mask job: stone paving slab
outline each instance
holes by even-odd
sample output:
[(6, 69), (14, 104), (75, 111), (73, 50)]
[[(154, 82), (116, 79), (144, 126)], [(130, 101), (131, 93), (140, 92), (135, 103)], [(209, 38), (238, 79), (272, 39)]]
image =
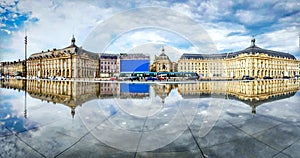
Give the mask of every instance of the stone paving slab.
[(282, 152), (292, 156), (293, 157), (298, 158), (296, 157), (300, 157), (300, 140), (299, 140), (284, 150)]
[(270, 158), (275, 154), (279, 152), (262, 143), (253, 138), (252, 138), (248, 136), (236, 140), (235, 140), (221, 144), (217, 144), (217, 145), (205, 148), (203, 148), (204, 153), (209, 157), (216, 158), (232, 157), (245, 158)]
[(196, 138), (201, 147), (208, 147), (216, 145), (221, 144), (235, 140), (240, 139), (244, 139), (242, 138), (247, 137), (247, 135), (230, 124), (224, 121), (218, 121), (210, 131), (208, 134), (203, 137)]
[(89, 157), (93, 158), (106, 157), (108, 158), (113, 157), (119, 158), (117, 157), (128, 158), (133, 158), (135, 153), (133, 152), (128, 152), (119, 150), (108, 146), (96, 139), (92, 134), (87, 134), (89, 135), (84, 136), (81, 140), (59, 155), (56, 156), (59, 157), (75, 157), (84, 158)]
[(0, 138), (0, 157), (3, 158), (19, 157), (28, 158), (36, 158), (43, 157), (43, 155), (42, 155), (31, 148), (23, 142), (18, 139), (15, 135), (11, 135), (13, 136), (9, 136)]
[(78, 138), (81, 137), (85, 134), (84, 130), (78, 128), (76, 129), (72, 129), (70, 124), (69, 127), (67, 124), (70, 120), (64, 122), (62, 121), (51, 124), (51, 125), (39, 127), (37, 130), (33, 130), (17, 134), (19, 135), (17, 136), (33, 148), (47, 157), (53, 157), (71, 146), (80, 139)]
[(297, 141), (300, 137), (300, 128), (294, 126), (283, 124), (280, 125), (275, 127), (261, 132), (254, 135), (253, 136), (257, 139), (280, 151), (283, 150), (291, 145)]
[(250, 119), (247, 120), (241, 124), (238, 123), (234, 125), (243, 131), (250, 135), (252, 135), (271, 128), (276, 126), (282, 123), (282, 122), (277, 121), (266, 117), (256, 116), (255, 116)]

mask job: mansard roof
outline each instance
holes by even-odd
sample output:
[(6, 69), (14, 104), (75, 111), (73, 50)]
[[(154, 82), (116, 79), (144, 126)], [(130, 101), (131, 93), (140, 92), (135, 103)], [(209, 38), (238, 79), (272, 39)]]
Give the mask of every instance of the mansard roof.
[(225, 53), (219, 54), (190, 54), (184, 53), (181, 57), (180, 59), (219, 59), (226, 58), (227, 53), (226, 55)]
[(104, 53), (100, 53), (100, 58), (105, 59), (117, 59), (118, 58), (118, 54), (110, 54)]
[(251, 42), (252, 43), (250, 47), (246, 48), (246, 49), (235, 52), (224, 53), (216, 54), (183, 54), (180, 59), (217, 59), (228, 58), (232, 58), (236, 57), (241, 54), (255, 54), (257, 53), (262, 54), (266, 54), (269, 56), (274, 57), (278, 57), (292, 59), (297, 59), (292, 54), (276, 51), (264, 49), (259, 47), (255, 45), (255, 39), (252, 39)]
[(81, 47), (78, 47), (75, 43), (75, 38), (74, 35), (71, 41), (71, 45), (70, 45), (67, 47), (61, 49), (57, 49), (49, 50), (44, 52), (44, 51), (30, 55), (29, 59), (40, 58), (49, 58), (59, 55), (66, 53), (64, 54), (72, 54), (81, 55), (85, 54), (89, 56), (90, 58), (97, 59), (99, 58), (97, 53), (94, 53), (86, 50)]
[(257, 53), (262, 54), (260, 53), (266, 54), (273, 57), (279, 57), (292, 59), (296, 59), (292, 54), (276, 51), (264, 49), (259, 47), (255, 45), (253, 45), (243, 50), (232, 53), (232, 55), (237, 55), (245, 53), (248, 54), (252, 54)]

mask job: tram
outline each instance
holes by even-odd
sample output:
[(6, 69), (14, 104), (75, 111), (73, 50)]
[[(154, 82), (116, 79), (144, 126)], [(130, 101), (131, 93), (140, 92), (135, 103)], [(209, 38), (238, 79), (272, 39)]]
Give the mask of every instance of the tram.
[(200, 77), (197, 73), (193, 72), (134, 72), (130, 73), (126, 72), (128, 73), (120, 73), (120, 74), (117, 78), (117, 80), (125, 81), (128, 80), (134, 81), (132, 80), (143, 81), (157, 81), (155, 80), (164, 81), (162, 80), (169, 81), (175, 81), (194, 80), (198, 80)]

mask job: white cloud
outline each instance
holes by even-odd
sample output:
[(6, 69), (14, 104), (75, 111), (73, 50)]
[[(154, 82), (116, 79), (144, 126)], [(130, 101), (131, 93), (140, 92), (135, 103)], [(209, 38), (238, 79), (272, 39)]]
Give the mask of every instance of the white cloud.
[(246, 10), (238, 10), (235, 16), (244, 24), (249, 25), (256, 24), (262, 22), (269, 22), (273, 20), (274, 19), (274, 15), (270, 14), (266, 15), (261, 15), (254, 11)]
[[(110, 16), (114, 13), (114, 9), (110, 8), (102, 8), (82, 2), (76, 2), (66, 1), (58, 5), (54, 2), (49, 1), (45, 1), (42, 6), (39, 1), (19, 1), (18, 8), (21, 13), (27, 13), (31, 11), (30, 18), (35, 18), (39, 19), (37, 23), (25, 22), (25, 27), (27, 31), (28, 37), (28, 50), (29, 54), (35, 53), (44, 50), (55, 48), (61, 48), (65, 47), (69, 45), (71, 40), (72, 34), (75, 34), (76, 40), (78, 46), (96, 25), (101, 21), (106, 18)], [(12, 33), (11, 43), (5, 47), (10, 50), (12, 50), (12, 53), (3, 54), (3, 60), (11, 60), (11, 58), (23, 58), (23, 54), (24, 42), (23, 43), (25, 29), (20, 30)]]
[(6, 32), (7, 34), (11, 34), (11, 31), (6, 29), (1, 29), (1, 30)]
[(6, 12), (5, 9), (4, 9), (0, 7), (0, 13), (5, 13)]
[[(299, 30), (298, 10), (300, 5), (298, 1), (285, 1), (275, 2), (267, 0), (260, 3), (255, 3), (246, 9), (236, 11), (233, 7), (236, 4), (231, 1), (224, 2), (212, 1), (204, 1), (190, 0), (183, 3), (177, 2), (173, 3), (166, 1), (147, 1), (139, 0), (134, 2), (122, 1), (114, 1), (110, 2), (98, 1), (91, 1), (87, 2), (77, 1), (43, 1), (42, 4), (38, 1), (21, 1), (15, 6), (15, 1), (1, 1), (0, 4), (7, 10), (12, 12), (11, 17), (16, 17), (16, 10), (21, 14), (28, 13), (29, 19), (36, 18), (40, 20), (34, 23), (27, 21), (25, 24), (28, 34), (28, 51), (30, 54), (53, 48), (61, 48), (69, 45), (72, 34), (75, 34), (77, 45), (80, 45), (97, 26), (105, 26), (110, 17), (128, 9), (132, 9), (140, 7), (146, 7), (138, 14), (117, 19), (110, 27), (103, 27), (103, 31), (100, 39), (94, 42), (100, 46), (102, 41), (110, 41), (113, 37), (118, 35), (116, 30), (122, 29), (120, 25), (124, 25), (128, 28), (134, 29), (136, 25), (132, 25), (132, 23), (149, 25), (156, 24), (162, 28), (166, 28), (193, 42), (196, 41), (196, 45), (207, 39), (211, 38), (216, 45), (218, 50), (239, 50), (249, 46), (249, 42), (250, 38), (247, 34), (252, 34), (254, 30), (248, 30), (243, 25), (232, 22), (217, 22), (225, 16), (227, 17), (231, 16), (233, 20), (237, 20), (246, 25), (254, 25), (260, 23), (274, 21), (279, 21), (268, 27), (273, 29), (272, 33), (282, 33), (277, 31), (283, 28), (295, 27)], [(11, 32), (11, 37), (10, 43), (1, 43), (1, 47), (10, 50), (10, 53), (1, 54), (1, 60), (10, 60), (13, 58), (23, 58), (24, 28), (19, 28), (22, 30), (16, 31), (6, 30)], [(156, 36), (154, 32), (152, 35), (139, 33), (133, 36), (131, 40), (132, 46), (136, 47), (141, 44), (148, 38), (150, 42), (158, 43), (171, 41), (162, 35)], [(158, 9), (151, 12), (147, 12), (147, 6), (152, 6), (171, 8), (174, 14), (165, 13)], [(285, 41), (286, 46), (280, 45), (281, 48), (286, 48), (294, 44), (295, 41), (283, 38), (295, 38), (290, 36), (282, 36), (281, 39)], [(204, 48), (200, 48), (200, 53), (209, 53), (214, 52), (215, 47), (212, 45), (208, 45)], [(270, 10), (270, 14), (266, 14), (267, 10), (263, 6), (275, 6)], [(237, 2), (241, 5), (253, 4), (250, 0), (246, 2)], [(190, 18), (196, 21), (194, 24), (186, 21)], [(283, 17), (282, 13), (292, 14), (292, 16), (287, 16)], [(194, 51), (197, 47), (191, 48), (187, 51)], [(100, 52), (100, 49), (92, 49), (92, 51)], [(181, 51), (186, 51), (181, 48), (175, 48)], [(0, 17), (3, 21), (8, 17)], [(265, 33), (271, 33), (267, 29)], [(294, 50), (291, 47), (286, 50)], [(154, 17), (159, 15), (159, 19)], [(5, 23), (0, 25), (4, 27)], [(200, 28), (202, 24), (204, 29)], [(129, 30), (121, 30), (125, 32)], [(5, 10), (0, 9), (0, 12)], [(206, 35), (205, 31), (209, 32)], [(266, 38), (262, 35), (261, 38)], [(259, 41), (264, 39), (257, 39)], [(230, 34), (234, 35), (228, 36)]]
[(290, 53), (296, 53), (299, 48), (299, 29), (296, 28), (298, 27), (289, 27), (284, 29), (266, 33), (258, 36), (259, 41), (257, 42), (261, 44), (262, 48), (263, 47), (274, 50)]
[[(186, 40), (196, 47), (198, 47), (199, 51), (208, 52), (216, 52), (215, 46), (213, 44), (205, 30), (199, 24), (192, 20), (188, 17), (178, 12), (174, 12), (174, 11), (167, 8), (153, 7), (149, 7), (151, 8), (134, 9), (112, 17), (112, 18), (105, 21), (96, 28), (89, 36), (85, 42), (86, 47), (93, 51), (105, 50), (110, 41), (121, 34), (129, 31), (136, 28), (155, 28), (171, 32)], [(177, 41), (179, 38), (174, 38), (170, 39), (166, 38), (170, 41)], [(164, 40), (159, 42), (165, 42)], [(147, 36), (147, 34), (144, 35)]]
[[(237, 51), (245, 48), (249, 46), (250, 37), (243, 35), (246, 31), (246, 29), (244, 26), (232, 23), (229, 23), (222, 22), (218, 23), (213, 23), (215, 24), (209, 23), (205, 23), (204, 27), (207, 31), (209, 35), (212, 39), (216, 45), (218, 50), (222, 52), (224, 50), (233, 50)], [(227, 36), (231, 34), (232, 33), (238, 33), (235, 35)]]

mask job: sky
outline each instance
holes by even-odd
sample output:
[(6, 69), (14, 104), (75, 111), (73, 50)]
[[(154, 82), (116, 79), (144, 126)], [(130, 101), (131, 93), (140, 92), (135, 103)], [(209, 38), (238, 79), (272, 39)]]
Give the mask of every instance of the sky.
[(120, 53), (134, 52), (138, 51), (142, 53), (146, 52), (152, 55), (158, 55), (162, 46), (166, 46), (166, 52), (172, 60), (177, 60), (182, 53), (221, 53), (238, 51), (249, 47), (252, 36), (256, 38), (256, 45), (263, 48), (290, 53), (300, 59), (299, 41), (300, 31), (300, 2), (296, 0), (263, 0), (259, 1), (245, 0), (230, 0), (226, 1), (208, 0), (171, 0), (167, 1), (161, 0), (137, 0), (119, 1), (89, 0), (85, 1), (75, 0), (71, 1), (55, 0), (27, 1), (23, 0), (0, 0), (0, 61), (12, 61), (24, 58), (24, 37), (26, 32), (28, 39), (28, 55), (55, 48), (59, 49), (69, 46), (73, 34), (76, 39), (76, 45), (93, 52)]

